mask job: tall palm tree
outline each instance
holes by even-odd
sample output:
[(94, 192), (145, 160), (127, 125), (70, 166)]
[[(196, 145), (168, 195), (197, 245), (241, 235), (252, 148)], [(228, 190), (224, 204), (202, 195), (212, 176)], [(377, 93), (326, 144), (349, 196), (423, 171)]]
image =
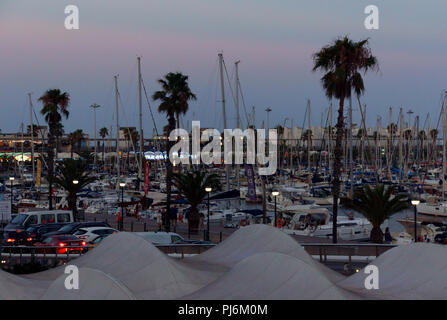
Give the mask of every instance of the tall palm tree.
[(108, 129), (105, 127), (104, 127), (99, 130), (99, 134), (101, 137), (103, 141), (102, 142), (102, 158), (105, 168), (105, 137), (109, 135)]
[(71, 158), (73, 158), (73, 151), (75, 150), (73, 150), (76, 143), (76, 136), (75, 132), (72, 132), (68, 134), (67, 138), (70, 145), (70, 148)]
[[(158, 82), (161, 86), (162, 90), (156, 92), (152, 95), (152, 99), (161, 102), (157, 110), (161, 113), (165, 113), (168, 120), (165, 133), (169, 135), (169, 132), (175, 129), (176, 125), (175, 116), (186, 111), (188, 108), (188, 102), (196, 99), (195, 94), (190, 90), (188, 82), (188, 76), (184, 75), (181, 73), (168, 73), (163, 79), (159, 79)], [(173, 144), (169, 139), (166, 140), (168, 156), (166, 162), (166, 167), (167, 171), (166, 176), (167, 202), (167, 213), (170, 212), (172, 181), (172, 165), (169, 159), (169, 152)], [(165, 214), (164, 220), (166, 231), (170, 231), (170, 228), (168, 214)]]
[(205, 172), (195, 171), (179, 174), (181, 173), (173, 173), (173, 179), (174, 183), (180, 193), (188, 202), (190, 206), (190, 213), (188, 217), (188, 228), (191, 233), (197, 233), (200, 215), (199, 217), (198, 207), (203, 201), (207, 195), (205, 188), (210, 187), (214, 190), (221, 190), (221, 183), (217, 174), (213, 174), (207, 175)]
[[(54, 179), (54, 183), (59, 186), (66, 190), (68, 194), (67, 198), (69, 210), (72, 210), (75, 217), (77, 216), (76, 204), (77, 198), (77, 193), (89, 184), (97, 180), (95, 176), (90, 175), (90, 172), (87, 168), (87, 164), (85, 161), (78, 159), (79, 160), (71, 159), (64, 159), (59, 167), (59, 171), (58, 175)], [(77, 184), (72, 182), (77, 181)]]
[(333, 191), (333, 242), (337, 244), (337, 225), (338, 203), (340, 188), (340, 174), (342, 153), (342, 144), (344, 128), (344, 104), (345, 100), (351, 97), (352, 89), (358, 97), (363, 93), (365, 89), (362, 77), (360, 73), (362, 70), (365, 74), (369, 69), (376, 69), (378, 66), (377, 59), (371, 53), (367, 39), (358, 42), (354, 42), (346, 36), (333, 41), (335, 42), (324, 47), (313, 55), (314, 66), (313, 71), (321, 70), (326, 73), (321, 79), (322, 85), (327, 97), (339, 99), (336, 139), (334, 154)]
[(373, 227), (370, 234), (370, 240), (375, 243), (383, 243), (383, 233), (380, 227), (382, 224), (394, 214), (406, 209), (409, 207), (407, 196), (397, 194), (393, 196), (394, 187), (385, 188), (385, 185), (378, 185), (373, 189), (369, 185), (365, 185), (363, 188), (356, 188), (353, 199), (344, 198), (342, 202), (345, 207), (356, 211), (362, 214), (371, 223)]
[(60, 121), (57, 125), (56, 130), (56, 158), (58, 154), (60, 149), (59, 149), (62, 136), (64, 135), (64, 127), (62, 123)]
[(49, 196), (49, 210), (53, 210), (52, 193), (52, 185), (54, 174), (54, 157), (55, 139), (58, 133), (58, 128), (63, 116), (68, 119), (69, 113), (67, 109), (70, 101), (69, 94), (58, 89), (50, 89), (43, 94), (38, 100), (44, 105), (40, 113), (45, 116), (45, 120), (48, 124), (49, 128), (48, 139), (48, 172)]

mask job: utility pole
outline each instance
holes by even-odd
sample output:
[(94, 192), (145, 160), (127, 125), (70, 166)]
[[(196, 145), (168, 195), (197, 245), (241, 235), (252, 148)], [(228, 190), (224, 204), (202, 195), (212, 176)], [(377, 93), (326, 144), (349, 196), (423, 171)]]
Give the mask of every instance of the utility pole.
[(139, 135), (140, 139), (139, 148), (139, 163), (138, 174), (140, 190), (142, 190), (142, 186), (143, 176), (142, 169), (144, 153), (144, 138), (142, 124), (142, 86), (141, 65), (141, 59), (142, 58), (138, 57), (138, 87), (139, 101), (138, 99), (139, 105)]
[(403, 125), (403, 115), (402, 108), (400, 108), (399, 119), (399, 168), (400, 172), (399, 173), (399, 181), (401, 182), (402, 177), (403, 159), (402, 141), (403, 135), (402, 137)]
[(32, 102), (31, 93), (28, 93), (30, 109), (30, 123), (31, 143), (31, 155), (32, 169), (33, 183), (34, 185), (35, 177), (35, 172), (34, 153), (34, 137), (33, 118), (33, 109)]
[(100, 107), (100, 105), (96, 104), (94, 104), (90, 106), (93, 110), (94, 112), (94, 148), (95, 155), (94, 156), (94, 161), (95, 169), (96, 171), (97, 163), (97, 148), (96, 123), (96, 109)]

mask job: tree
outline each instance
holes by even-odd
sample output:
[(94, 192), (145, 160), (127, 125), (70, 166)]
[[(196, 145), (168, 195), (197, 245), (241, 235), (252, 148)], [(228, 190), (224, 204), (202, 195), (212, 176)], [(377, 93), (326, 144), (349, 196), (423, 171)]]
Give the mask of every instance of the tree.
[(58, 133), (58, 129), (62, 119), (62, 115), (68, 118), (69, 114), (67, 109), (70, 101), (69, 93), (65, 92), (62, 93), (59, 89), (50, 89), (43, 94), (38, 100), (44, 105), (40, 113), (45, 116), (45, 120), (48, 124), (49, 128), (48, 139), (48, 173), (47, 178), (49, 186), (49, 210), (53, 210), (52, 193), (52, 182), (54, 175), (54, 157), (55, 139)]
[(342, 203), (345, 207), (356, 211), (360, 213), (371, 223), (373, 227), (370, 234), (370, 240), (375, 243), (383, 243), (383, 233), (380, 227), (382, 224), (394, 214), (406, 209), (409, 207), (408, 201), (406, 196), (398, 194), (393, 196), (394, 187), (385, 188), (385, 185), (377, 185), (374, 189), (367, 185), (364, 186), (355, 190), (353, 199), (344, 198)]
[[(165, 132), (168, 136), (172, 130), (174, 130), (176, 125), (175, 116), (180, 113), (185, 112), (188, 108), (188, 102), (197, 98), (190, 90), (188, 82), (188, 76), (184, 75), (181, 73), (168, 73), (163, 79), (159, 79), (158, 82), (161, 86), (163, 90), (157, 91), (153, 94), (152, 99), (161, 102), (157, 110), (161, 113), (165, 113), (168, 120), (168, 124)], [(167, 208), (166, 213), (170, 212), (172, 181), (172, 165), (169, 158), (169, 154), (173, 143), (167, 139), (166, 144), (168, 156), (166, 160), (166, 178), (167, 200)], [(164, 220), (166, 231), (170, 231), (170, 228), (168, 214), (165, 214)]]
[(108, 129), (105, 127), (104, 127), (99, 130), (99, 134), (101, 137), (103, 141), (102, 142), (102, 158), (105, 168), (105, 137), (109, 135)]
[(333, 187), (333, 242), (337, 244), (337, 225), (338, 203), (340, 188), (340, 179), (341, 159), (343, 154), (342, 145), (344, 126), (344, 105), (345, 99), (351, 98), (352, 89), (358, 97), (363, 93), (365, 89), (362, 77), (360, 73), (362, 71), (365, 73), (371, 69), (378, 68), (377, 59), (371, 53), (368, 43), (368, 39), (357, 42), (354, 42), (346, 36), (333, 41), (335, 42), (324, 47), (313, 55), (314, 66), (313, 71), (319, 70), (326, 72), (321, 79), (322, 85), (327, 97), (331, 99), (335, 98), (339, 100), (339, 105), (337, 122), (336, 127), (336, 140), (334, 154), (333, 179), (332, 181)]
[[(89, 184), (97, 180), (96, 176), (91, 176), (90, 172), (87, 168), (87, 164), (85, 161), (78, 159), (64, 159), (60, 165), (59, 169), (59, 173), (54, 179), (55, 184), (61, 187), (68, 193), (67, 197), (68, 205), (69, 210), (72, 210), (76, 218), (77, 208), (76, 209), (77, 193)], [(74, 183), (75, 180), (78, 183)]]
[(205, 188), (210, 187), (214, 190), (221, 190), (221, 183), (217, 174), (213, 174), (207, 175), (205, 172), (196, 171), (189, 173), (173, 173), (173, 179), (174, 183), (180, 193), (188, 202), (190, 206), (190, 212), (188, 218), (188, 228), (191, 233), (197, 233), (200, 216), (199, 217), (198, 207), (203, 201), (207, 195)]

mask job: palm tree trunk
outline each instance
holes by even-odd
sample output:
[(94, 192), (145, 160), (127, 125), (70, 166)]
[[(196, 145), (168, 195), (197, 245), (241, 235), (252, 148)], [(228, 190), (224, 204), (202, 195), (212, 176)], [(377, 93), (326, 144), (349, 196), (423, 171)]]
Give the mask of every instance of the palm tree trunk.
[[(172, 178), (173, 171), (172, 164), (169, 158), (170, 150), (173, 144), (168, 138), (167, 140), (167, 148), (166, 152), (167, 152), (166, 167), (167, 171), (166, 176), (167, 201), (165, 217), (163, 217), (166, 232), (170, 232), (170, 221), (169, 217), (171, 205)], [(169, 126), (169, 131), (171, 131), (175, 129), (175, 120), (174, 115), (171, 115), (168, 120)]]
[(342, 145), (344, 126), (344, 111), (343, 113), (344, 105), (344, 100), (345, 98), (343, 94), (340, 99), (338, 114), (337, 124), (336, 126), (337, 130), (336, 135), (336, 141), (334, 153), (334, 161), (333, 182), (332, 180), (333, 188), (333, 228), (332, 235), (333, 243), (337, 243), (337, 226), (338, 206), (338, 202), (340, 190), (340, 175), (342, 152)]
[(380, 227), (381, 226), (374, 226), (371, 231), (370, 236), (370, 240), (372, 243), (376, 243), (381, 244), (383, 243), (383, 233)]
[(49, 191), (48, 200), (49, 198), (49, 210), (53, 210), (53, 204), (52, 187), (52, 183), (54, 172), (54, 143), (55, 139), (54, 134), (55, 126), (53, 123), (50, 127), (49, 137), (48, 135), (49, 142), (48, 157), (48, 174), (47, 178)]
[(190, 234), (197, 234), (199, 229), (199, 223), (200, 219), (198, 211), (196, 206), (191, 206), (190, 211), (190, 213), (188, 217), (188, 229)]
[(106, 137), (103, 137), (102, 139), (103, 141), (102, 154), (102, 158), (104, 170), (105, 173), (105, 142), (104, 138)]

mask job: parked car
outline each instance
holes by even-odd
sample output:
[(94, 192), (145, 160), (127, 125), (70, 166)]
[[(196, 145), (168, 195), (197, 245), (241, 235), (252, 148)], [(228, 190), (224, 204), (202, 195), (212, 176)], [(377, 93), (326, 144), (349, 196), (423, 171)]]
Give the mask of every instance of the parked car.
[(66, 223), (50, 223), (46, 224), (43, 224), (30, 227), (25, 230), (32, 239), (32, 243), (39, 242), (41, 242), (46, 235), (47, 233), (59, 230), (61, 228), (67, 225)]
[(36, 253), (55, 253), (59, 254), (70, 253), (81, 253), (87, 251), (86, 247), (87, 243), (73, 235), (54, 235), (46, 237), (42, 242), (35, 243), (34, 246), (37, 247)]
[(19, 230), (15, 230), (17, 231), (7, 231), (3, 232), (2, 246), (31, 246), (32, 244), (32, 240), (28, 233), (25, 231)]
[(108, 235), (100, 235), (102, 236), (98, 236), (89, 242), (88, 243), (88, 250), (90, 250), (94, 248), (100, 244)]
[(112, 228), (106, 227), (86, 227), (82, 228), (76, 229), (78, 230), (72, 234), (78, 237), (78, 238), (87, 242), (89, 242), (95, 239), (99, 236), (106, 236), (117, 233), (119, 231), (117, 230)]
[(71, 235), (75, 233), (78, 229), (82, 228), (93, 227), (110, 227), (109, 223), (103, 222), (76, 222), (74, 223), (68, 224), (64, 226), (60, 229), (59, 230), (47, 233), (46, 236), (54, 235), (71, 234)]

